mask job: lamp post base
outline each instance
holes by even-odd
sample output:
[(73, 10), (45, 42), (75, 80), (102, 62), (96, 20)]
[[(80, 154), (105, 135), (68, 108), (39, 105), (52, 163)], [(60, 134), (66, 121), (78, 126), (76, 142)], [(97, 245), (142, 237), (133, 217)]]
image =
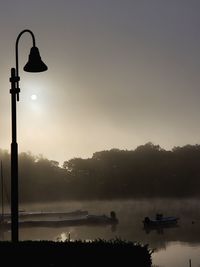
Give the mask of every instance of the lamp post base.
[(12, 143), (11, 146), (11, 238), (12, 242), (17, 242), (19, 241), (18, 226), (18, 144), (16, 143)]

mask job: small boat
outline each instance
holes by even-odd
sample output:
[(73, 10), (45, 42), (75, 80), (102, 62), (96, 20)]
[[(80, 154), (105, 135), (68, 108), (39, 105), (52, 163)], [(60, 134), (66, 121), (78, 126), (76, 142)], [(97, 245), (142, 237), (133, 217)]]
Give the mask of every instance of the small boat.
[[(96, 225), (109, 224), (114, 225), (118, 223), (118, 219), (117, 219), (114, 211), (111, 211), (110, 216), (110, 217), (106, 215), (91, 215), (87, 214), (86, 216), (81, 216), (65, 218), (66, 219), (60, 218), (55, 218), (57, 217), (52, 218), (48, 218), (44, 219), (45, 218), (39, 219), (20, 219), (19, 222), (19, 226), (22, 227), (61, 227), (68, 226), (89, 225)], [(12, 221), (8, 220), (4, 222), (4, 227), (10, 226), (11, 222)]]
[[(84, 210), (74, 210), (76, 211), (67, 212), (63, 212), (45, 211), (19, 211), (19, 217), (20, 219), (29, 218), (37, 218), (37, 217), (41, 218), (48, 217), (52, 217), (67, 218), (74, 218), (82, 216), (86, 216), (88, 215), (88, 211)], [(8, 220), (11, 218), (11, 214), (9, 213), (4, 213), (4, 216), (0, 215), (0, 222), (3, 218), (7, 220)]]
[(178, 222), (179, 218), (171, 216), (169, 217), (163, 217), (163, 214), (156, 214), (156, 218), (154, 219), (150, 219), (149, 217), (145, 217), (145, 219), (143, 221), (144, 227), (154, 227), (159, 226), (157, 227), (161, 226), (176, 225)]

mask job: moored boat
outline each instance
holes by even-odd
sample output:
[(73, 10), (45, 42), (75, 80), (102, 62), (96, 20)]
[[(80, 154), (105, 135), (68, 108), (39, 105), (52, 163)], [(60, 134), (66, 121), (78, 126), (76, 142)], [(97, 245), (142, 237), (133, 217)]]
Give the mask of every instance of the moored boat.
[[(96, 225), (107, 224), (114, 225), (118, 223), (118, 219), (116, 217), (115, 212), (111, 211), (110, 216), (104, 215), (92, 215), (88, 214), (84, 216), (77, 217), (73, 217), (65, 218), (65, 219), (57, 217), (43, 219), (45, 218), (37, 219), (20, 219), (19, 222), (19, 226), (22, 227), (56, 227), (85, 225)], [(3, 222), (4, 227), (9, 226), (12, 222), (9, 220)]]
[[(38, 218), (36, 217), (42, 218), (47, 217), (51, 217), (65, 218), (76, 218), (82, 216), (86, 216), (88, 215), (88, 211), (84, 210), (77, 210), (68, 212), (60, 211), (62, 212), (46, 211), (19, 211), (19, 218), (23, 218), (21, 219), (28, 218)], [(3, 218), (7, 220), (8, 220), (11, 218), (11, 214), (9, 213), (5, 213), (2, 215), (0, 215), (0, 222)]]
[(144, 227), (158, 226), (175, 225), (178, 223), (179, 218), (177, 217), (170, 216), (168, 217), (163, 217), (163, 215), (161, 214), (157, 214), (155, 219), (152, 219), (148, 217), (144, 217), (146, 218), (143, 220)]

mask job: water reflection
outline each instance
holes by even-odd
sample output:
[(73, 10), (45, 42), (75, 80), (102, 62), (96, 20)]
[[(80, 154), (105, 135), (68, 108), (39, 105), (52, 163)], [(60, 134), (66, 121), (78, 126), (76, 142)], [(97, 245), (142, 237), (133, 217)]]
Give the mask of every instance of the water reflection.
[(143, 227), (143, 229), (146, 233), (147, 234), (151, 233), (152, 231), (156, 231), (158, 235), (159, 234), (163, 234), (167, 231), (165, 230), (171, 228), (177, 228), (181, 226), (177, 224), (178, 225), (172, 225), (156, 226), (147, 226)]
[(188, 246), (188, 244), (177, 242), (172, 242), (170, 243), (169, 243), (166, 250), (159, 250), (158, 254), (157, 252), (153, 253), (153, 262), (155, 266), (164, 267), (170, 266), (171, 267), (178, 267), (189, 266), (190, 260), (191, 262), (191, 266), (195, 267), (199, 267), (200, 265), (200, 247), (198, 246)]
[[(20, 240), (52, 240), (59, 241), (69, 237), (69, 232), (71, 239), (93, 240), (98, 238), (109, 239), (119, 237), (123, 239), (149, 244), (150, 247), (159, 251), (168, 250), (168, 246), (173, 243), (179, 242), (179, 244), (187, 244), (188, 248), (194, 246), (200, 248), (200, 202), (197, 200), (160, 200), (138, 200), (116, 201), (107, 201), (63, 202), (43, 204), (23, 205), (21, 209), (26, 210), (39, 211), (37, 210), (52, 211), (71, 211), (79, 209), (88, 210), (90, 214), (109, 214), (111, 210), (115, 211), (119, 221), (119, 225), (71, 225), (59, 227), (32, 227), (30, 228), (20, 227)], [(158, 213), (162, 213), (169, 217), (172, 214), (180, 218), (177, 226), (157, 228), (145, 229), (142, 221), (147, 215), (152, 217)], [(0, 235), (0, 240), (10, 240), (10, 231), (1, 228)]]
[(67, 241), (71, 241), (71, 237), (70, 232), (67, 233), (65, 232), (61, 233), (56, 239), (56, 241), (62, 241), (63, 242), (69, 240)]

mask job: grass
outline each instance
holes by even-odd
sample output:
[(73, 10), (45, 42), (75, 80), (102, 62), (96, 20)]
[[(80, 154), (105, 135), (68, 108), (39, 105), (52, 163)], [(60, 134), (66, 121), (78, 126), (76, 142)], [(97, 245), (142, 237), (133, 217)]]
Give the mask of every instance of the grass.
[(107, 266), (108, 264), (112, 266), (122, 264), (126, 266), (148, 267), (152, 266), (151, 256), (152, 252), (148, 247), (148, 245), (141, 245), (141, 244), (123, 240), (117, 238), (112, 240), (105, 240), (99, 239), (88, 242), (79, 240), (73, 241), (58, 242), (48, 241), (21, 241), (17, 243), (13, 243), (8, 241), (0, 241), (0, 257), (5, 266), (56, 266), (67, 266), (73, 264), (73, 266), (96, 266), (101, 265)]

